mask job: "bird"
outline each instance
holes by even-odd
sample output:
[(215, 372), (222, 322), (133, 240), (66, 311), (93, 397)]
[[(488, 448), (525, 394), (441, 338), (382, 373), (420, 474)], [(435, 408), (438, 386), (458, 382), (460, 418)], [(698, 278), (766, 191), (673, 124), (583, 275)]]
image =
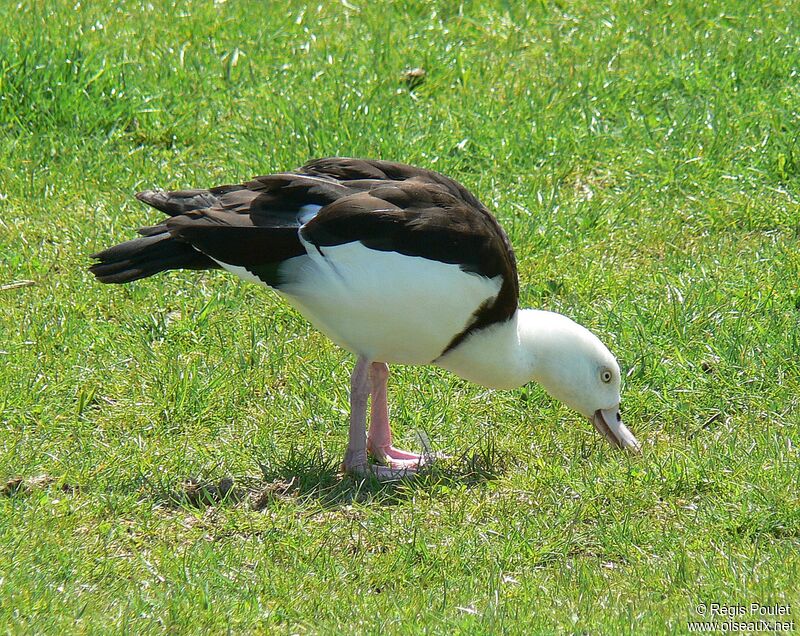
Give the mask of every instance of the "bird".
[(506, 390), (537, 382), (549, 395), (586, 417), (613, 446), (638, 454), (642, 446), (620, 418), (621, 373), (616, 358), (595, 334), (563, 314), (544, 310), (520, 308), (516, 257), (507, 235), (491, 213), (464, 185), (438, 172), (398, 162), (341, 157), (328, 157), (308, 161), (298, 169), (259, 176), (245, 183), (179, 191), (146, 190), (135, 197), (169, 216), (162, 222), (138, 229), (140, 236), (91, 255), (90, 271), (102, 283), (126, 283), (174, 269), (222, 269), (244, 280), (271, 288), (327, 337), (357, 357), (350, 381), (349, 439), (341, 468), (348, 474), (387, 480), (413, 475), (433, 461), (433, 455), (402, 450), (393, 445), (387, 396), (389, 364), (436, 365), (480, 386)]

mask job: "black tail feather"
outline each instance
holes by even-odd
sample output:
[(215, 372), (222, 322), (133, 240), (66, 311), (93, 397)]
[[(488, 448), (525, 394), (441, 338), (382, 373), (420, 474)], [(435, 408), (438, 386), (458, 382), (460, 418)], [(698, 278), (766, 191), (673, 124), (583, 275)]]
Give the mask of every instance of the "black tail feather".
[(166, 231), (156, 233), (152, 227), (151, 233), (141, 238), (130, 240), (90, 256), (99, 261), (91, 266), (88, 270), (104, 283), (124, 283), (148, 277), (163, 271), (174, 269), (211, 269), (219, 267), (217, 263), (188, 244), (173, 237)]
[(137, 231), (139, 234), (146, 237), (168, 232), (167, 226), (163, 222), (157, 225), (140, 227)]
[(242, 185), (225, 185), (206, 190), (200, 189), (180, 191), (165, 191), (147, 190), (136, 194), (137, 199), (171, 216), (176, 216), (191, 211), (212, 207), (218, 203), (220, 196), (229, 192), (244, 189)]

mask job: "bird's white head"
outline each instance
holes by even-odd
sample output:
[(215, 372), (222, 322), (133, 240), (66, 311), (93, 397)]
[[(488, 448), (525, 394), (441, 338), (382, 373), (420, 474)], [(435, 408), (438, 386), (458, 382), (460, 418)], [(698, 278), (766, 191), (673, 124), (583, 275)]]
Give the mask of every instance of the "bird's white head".
[(535, 310), (524, 310), (518, 327), (521, 343), (531, 356), (533, 380), (537, 381), (549, 394), (588, 418), (599, 432), (614, 446), (636, 452), (640, 452), (640, 444), (622, 421), (620, 413), (620, 368), (615, 358), (608, 349), (592, 332), (561, 314)]

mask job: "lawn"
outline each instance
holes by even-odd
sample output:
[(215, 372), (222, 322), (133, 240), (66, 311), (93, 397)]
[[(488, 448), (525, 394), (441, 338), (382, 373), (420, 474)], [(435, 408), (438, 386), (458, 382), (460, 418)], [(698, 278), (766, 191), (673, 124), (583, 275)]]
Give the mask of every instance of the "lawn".
[[(800, 76), (800, 12), (796, 3), (737, 1), (396, 2), (269, 3), (258, 0), (17, 0), (0, 3), (0, 629), (7, 633), (552, 634), (685, 633), (700, 604), (746, 605), (749, 614), (750, 603), (790, 605), (788, 620), (800, 620)], [(459, 179), (493, 210), (510, 235), (519, 263), (522, 305), (561, 311), (591, 328), (612, 348), (624, 370), (623, 415), (645, 450), (640, 458), (613, 450), (580, 416), (555, 403), (534, 385), (512, 392), (488, 391), (434, 368), (393, 368), (390, 409), (400, 445), (419, 449), (422, 437), (452, 458), (408, 484), (363, 482), (336, 474), (347, 436), (348, 382), (353, 357), (334, 346), (270, 292), (218, 272), (174, 272), (124, 286), (101, 286), (87, 271), (90, 253), (126, 239), (161, 217), (132, 198), (138, 190), (233, 183), (326, 155), (380, 157), (436, 169)]]

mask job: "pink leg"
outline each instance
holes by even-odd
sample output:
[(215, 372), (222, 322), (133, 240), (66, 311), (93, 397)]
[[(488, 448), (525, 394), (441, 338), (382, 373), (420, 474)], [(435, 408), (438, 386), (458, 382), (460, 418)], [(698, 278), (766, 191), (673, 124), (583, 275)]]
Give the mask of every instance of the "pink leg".
[(351, 378), (349, 438), (343, 466), (344, 470), (348, 472), (363, 472), (368, 470), (368, 465), (366, 447), (366, 410), (369, 393), (369, 362), (366, 358), (359, 356)]
[[(346, 472), (361, 476), (372, 474), (379, 479), (395, 479), (407, 476), (412, 472), (404, 466), (370, 466), (367, 459), (366, 412), (367, 403), (370, 393), (370, 362), (360, 355), (351, 377), (349, 441), (343, 464), (343, 468)], [(385, 422), (388, 428), (388, 412)], [(384, 383), (384, 406), (385, 404), (385, 381)]]
[(373, 457), (382, 463), (393, 468), (410, 470), (414, 470), (424, 463), (423, 456), (393, 447), (388, 411), (387, 388), (389, 372), (388, 367), (385, 363), (373, 362), (370, 367), (371, 393), (371, 418), (367, 442), (367, 449)]

